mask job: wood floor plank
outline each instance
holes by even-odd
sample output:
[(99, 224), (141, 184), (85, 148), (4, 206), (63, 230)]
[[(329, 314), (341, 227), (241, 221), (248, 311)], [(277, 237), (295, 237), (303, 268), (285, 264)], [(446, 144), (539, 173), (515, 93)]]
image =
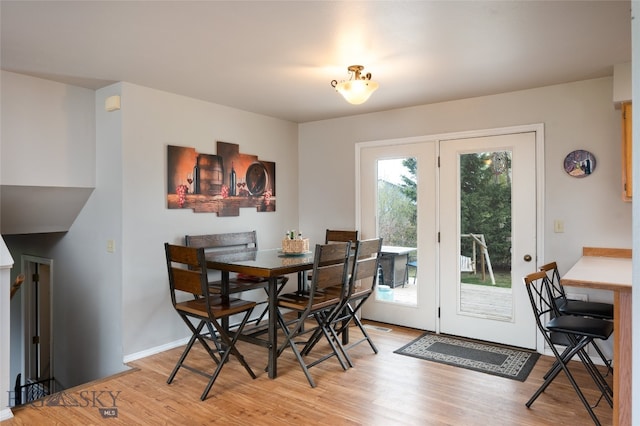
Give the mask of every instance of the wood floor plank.
[[(66, 390), (64, 400), (75, 399), (79, 405), (47, 406), (48, 399), (14, 409), (14, 418), (2, 422), (2, 426), (27, 425), (184, 425), (208, 425), (213, 424), (236, 425), (447, 425), (512, 425), (533, 426), (557, 424), (590, 425), (592, 421), (565, 377), (561, 376), (543, 393), (529, 410), (524, 404), (542, 382), (542, 376), (551, 365), (553, 358), (542, 356), (525, 382), (521, 382), (396, 354), (392, 352), (420, 335), (422, 331), (377, 323), (392, 330), (388, 333), (374, 328), (369, 330), (380, 351), (376, 356), (365, 343), (357, 346), (350, 352), (356, 366), (344, 372), (334, 358), (309, 370), (317, 383), (316, 389), (310, 388), (292, 353), (288, 350), (278, 360), (278, 379), (270, 380), (264, 370), (267, 358), (266, 349), (240, 341), (240, 349), (258, 377), (253, 381), (234, 358), (225, 366), (206, 401), (198, 400), (208, 379), (184, 369), (179, 372), (171, 385), (166, 384), (167, 377), (183, 349), (177, 348), (130, 363), (132, 371)], [(579, 364), (573, 364), (572, 369), (589, 402), (595, 403), (598, 396), (595, 386)], [(190, 359), (192, 364), (213, 369), (210, 357), (198, 347)], [(604, 426), (612, 424), (612, 411), (604, 401), (594, 410)], [(104, 418), (99, 409), (117, 408), (117, 417)]]

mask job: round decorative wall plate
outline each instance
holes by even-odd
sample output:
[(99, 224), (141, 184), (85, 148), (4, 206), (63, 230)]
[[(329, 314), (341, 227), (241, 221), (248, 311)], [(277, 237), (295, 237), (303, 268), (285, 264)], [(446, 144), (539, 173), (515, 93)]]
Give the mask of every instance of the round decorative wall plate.
[(588, 176), (595, 170), (596, 164), (596, 159), (591, 152), (584, 150), (575, 150), (567, 155), (564, 160), (564, 170), (571, 176), (581, 178)]

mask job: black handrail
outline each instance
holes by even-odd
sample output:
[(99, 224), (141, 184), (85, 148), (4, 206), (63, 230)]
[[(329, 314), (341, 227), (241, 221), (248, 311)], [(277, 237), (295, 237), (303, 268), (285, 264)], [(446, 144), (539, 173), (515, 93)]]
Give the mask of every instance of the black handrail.
[(31, 402), (48, 395), (54, 392), (55, 380), (53, 377), (49, 378), (41, 379), (21, 385), (21, 374), (17, 374), (16, 383), (14, 389), (14, 402), (16, 406)]

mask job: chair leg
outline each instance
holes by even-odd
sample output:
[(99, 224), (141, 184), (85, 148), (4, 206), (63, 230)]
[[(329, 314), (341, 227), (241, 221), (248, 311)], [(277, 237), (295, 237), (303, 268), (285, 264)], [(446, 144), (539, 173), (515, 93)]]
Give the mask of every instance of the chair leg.
[[(170, 385), (178, 371), (183, 365), (186, 358), (193, 346), (196, 340), (198, 340), (209, 354), (216, 364), (220, 363), (214, 352), (206, 342), (202, 336), (201, 332), (206, 322), (206, 321), (201, 320), (197, 327), (194, 327), (187, 317), (182, 317), (190, 330), (192, 331), (192, 335), (183, 352), (171, 373), (167, 381)], [(215, 340), (215, 336), (211, 337)]]
[(285, 335), (286, 340), (282, 347), (278, 351), (278, 357), (286, 346), (290, 346), (296, 357), (311, 387), (315, 389), (316, 385), (308, 370), (308, 369), (295, 343), (292, 339), (292, 335), (294, 335), (297, 331), (300, 328), (298, 324), (294, 327), (294, 332), (290, 332), (282, 315), (278, 311), (278, 322), (283, 331)]
[(598, 345), (596, 341), (592, 342), (592, 346), (598, 354), (607, 368), (607, 374), (609, 374), (613, 372), (613, 368), (611, 362), (611, 360), (607, 359), (607, 358), (601, 350)]
[(354, 312), (352, 317), (354, 321), (364, 336), (364, 338), (369, 344), (375, 354), (377, 354), (378, 350), (373, 341), (367, 332), (364, 326), (361, 321)]
[(250, 308), (246, 313), (236, 331), (231, 338), (228, 335), (222, 326), (218, 323), (214, 322), (214, 326), (218, 332), (219, 336), (226, 348), (221, 357), (220, 362), (211, 377), (201, 396), (201, 400), (205, 400), (221, 370), (227, 361), (230, 354), (234, 355), (247, 371), (252, 378), (255, 379), (255, 375), (241, 353), (237, 349), (235, 345), (247, 322), (252, 311)]
[[(612, 407), (612, 401), (613, 391), (603, 376), (592, 361), (584, 348), (576, 353), (580, 358), (583, 365), (601, 391), (608, 404)], [(545, 381), (551, 374), (559, 372), (559, 362), (557, 359), (544, 376)], [(562, 359), (567, 359), (568, 355), (572, 350), (572, 346), (567, 346), (559, 357)], [(568, 336), (568, 338), (574, 347), (578, 345), (578, 341), (575, 337)], [(597, 348), (597, 345), (595, 341), (591, 340), (586, 346), (590, 345)], [(604, 354), (600, 356), (604, 358)]]
[(576, 393), (588, 412), (590, 416), (596, 425), (600, 426), (601, 424), (592, 409), (589, 403), (577, 384), (573, 376), (570, 372), (566, 364), (590, 342), (590, 339), (584, 338), (579, 341), (577, 345), (567, 352), (565, 357), (561, 357), (553, 345), (551, 345), (551, 348), (559, 362), (557, 367), (553, 368), (551, 373), (545, 381), (529, 400), (525, 405), (529, 408), (551, 383), (559, 373), (561, 371), (563, 371), (570, 382)]
[[(330, 345), (332, 352), (325, 355), (312, 363), (308, 364), (309, 368), (335, 355), (345, 372), (349, 367), (353, 367), (353, 363), (344, 349), (338, 336), (330, 325), (329, 316), (324, 313), (316, 313), (314, 316), (318, 324), (321, 335), (324, 335)], [(318, 340), (311, 341), (309, 340), (301, 352), (303, 354), (308, 353), (307, 346), (315, 346)], [(345, 362), (340, 354), (342, 354), (346, 359), (346, 364)]]
[(356, 307), (354, 308), (349, 304), (347, 308), (349, 312), (349, 317), (347, 321), (343, 324), (336, 330), (338, 334), (342, 334), (346, 329), (349, 325), (352, 320), (358, 327), (363, 335), (363, 338), (356, 342), (354, 342), (345, 347), (346, 350), (363, 342), (363, 341), (367, 341), (371, 347), (374, 353), (378, 354), (378, 350), (370, 336), (367, 332), (363, 324), (356, 314), (360, 309), (366, 300), (366, 299), (360, 301)]
[[(603, 362), (605, 366), (607, 369), (607, 375), (613, 373), (613, 369), (611, 361), (606, 357), (597, 344), (598, 343), (594, 341), (590, 344), (595, 350)], [(552, 371), (553, 367), (545, 374), (544, 378), (546, 379), (548, 375)], [(554, 363), (554, 367), (558, 362), (557, 359)]]

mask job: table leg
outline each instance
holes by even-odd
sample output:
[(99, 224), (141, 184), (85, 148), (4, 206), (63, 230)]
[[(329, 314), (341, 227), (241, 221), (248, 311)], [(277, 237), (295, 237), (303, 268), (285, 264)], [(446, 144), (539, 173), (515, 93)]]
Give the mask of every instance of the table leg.
[[(221, 271), (221, 296), (223, 303), (229, 303), (229, 275), (230, 277), (229, 271)], [(225, 330), (229, 330), (229, 317), (224, 317), (221, 322), (222, 326)]]
[[(349, 332), (348, 321), (344, 320), (342, 323), (343, 330), (342, 335), (342, 342), (343, 346), (348, 344), (349, 342)], [(348, 314), (348, 307), (347, 307), (341, 315), (345, 315)]]
[(271, 380), (277, 377), (277, 352), (278, 348), (277, 339), (277, 277), (269, 277), (268, 294), (268, 338), (269, 342), (268, 357), (268, 375)]
[(298, 287), (298, 292), (302, 292), (307, 290), (307, 284), (305, 274), (306, 271), (301, 271), (297, 273)]

